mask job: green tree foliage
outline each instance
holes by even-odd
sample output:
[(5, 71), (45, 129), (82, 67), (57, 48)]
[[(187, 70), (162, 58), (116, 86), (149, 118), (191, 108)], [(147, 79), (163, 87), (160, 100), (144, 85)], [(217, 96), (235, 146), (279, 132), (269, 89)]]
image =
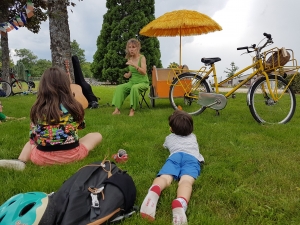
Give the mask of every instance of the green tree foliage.
[(93, 77), (93, 75), (90, 68), (91, 67), (91, 63), (90, 62), (86, 62), (85, 54), (85, 50), (84, 50), (79, 47), (79, 45), (76, 40), (73, 40), (71, 43), (71, 48), (72, 56), (75, 55), (78, 57), (80, 64), (82, 72), (84, 77), (89, 77), (89, 78)]
[(175, 62), (172, 62), (172, 64), (171, 62), (167, 68), (178, 68), (179, 66), (179, 64)]
[(48, 60), (44, 59), (38, 59), (38, 58), (31, 50), (27, 49), (16, 49), (15, 52), (16, 52), (15, 57), (16, 55), (19, 59), (14, 69), (20, 78), (25, 78), (25, 70), (29, 70), (30, 73), (32, 77), (39, 77), (42, 75), (46, 68), (48, 68), (52, 66), (52, 62)]
[(17, 49), (15, 50), (16, 54), (13, 56), (17, 56), (19, 58), (17, 62), (17, 65), (20, 62), (24, 65), (25, 69), (32, 71), (32, 67), (36, 62), (38, 58), (31, 50), (27, 49)]
[[(297, 74), (294, 78), (291, 84), (291, 87), (296, 94), (299, 94), (300, 92), (300, 73), (297, 73)], [(286, 79), (288, 83), (290, 81), (293, 76), (294, 75), (288, 75)]]
[(102, 28), (97, 40), (97, 51), (95, 52), (91, 69), (95, 77), (102, 81), (109, 81), (112, 83), (121, 83), (125, 81), (123, 74), (128, 70), (126, 65), (125, 50), (127, 41), (131, 38), (137, 38), (140, 40), (142, 48), (141, 53), (145, 55), (147, 63), (147, 72), (149, 77), (151, 77), (152, 66), (162, 67), (160, 56), (161, 56), (159, 42), (157, 38), (151, 38), (143, 36), (139, 36), (139, 32), (143, 27), (154, 19), (154, 9), (155, 0), (133, 0), (129, 1), (123, 0), (107, 0), (106, 6), (108, 10), (106, 14), (103, 17), (103, 23)]
[(79, 46), (79, 45), (76, 40), (73, 40), (71, 43), (71, 50), (72, 56), (75, 55), (78, 57), (80, 64), (81, 64), (85, 63), (86, 59), (85, 58), (85, 50), (81, 49)]
[(23, 63), (19, 61), (13, 68), (13, 72), (16, 74), (19, 79), (23, 79), (26, 80), (25, 77), (26, 79), (25, 69), (26, 69)]
[(82, 64), (81, 65), (82, 72), (84, 76), (85, 77), (92, 78), (93, 76), (92, 72), (91, 71), (91, 64), (90, 62), (86, 62)]
[[(236, 66), (234, 62), (231, 62), (231, 68), (225, 68), (227, 69), (223, 72), (227, 73), (227, 77), (230, 77), (234, 75), (237, 70), (238, 72), (239, 67)], [(240, 76), (243, 74), (239, 75)]]
[[(0, 0), (0, 23), (7, 22), (16, 17), (20, 11), (26, 13), (26, 9), (23, 7), (27, 2), (27, 0)], [(31, 0), (34, 4), (34, 17), (28, 18), (25, 27), (32, 32), (36, 33), (40, 30), (40, 26), (41, 22), (47, 19), (46, 13), (42, 11), (47, 7), (47, 1), (41, 0)], [(1, 35), (2, 59), (2, 68), (5, 80), (9, 80), (9, 72), (10, 62), (8, 42), (8, 33), (2, 33)], [(10, 31), (13, 32), (15, 31)]]
[(30, 72), (33, 78), (34, 77), (39, 77), (43, 74), (46, 69), (51, 67), (52, 66), (52, 62), (50, 60), (42, 59), (38, 59), (35, 63), (31, 68)]

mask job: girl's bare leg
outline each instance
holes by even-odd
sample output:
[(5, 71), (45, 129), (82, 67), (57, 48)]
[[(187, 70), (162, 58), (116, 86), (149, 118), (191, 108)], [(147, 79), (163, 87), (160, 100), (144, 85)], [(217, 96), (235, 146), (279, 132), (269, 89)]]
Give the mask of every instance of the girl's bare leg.
[(92, 133), (89, 133), (83, 137), (79, 139), (79, 142), (83, 144), (88, 150), (89, 151), (95, 148), (97, 144), (98, 145), (102, 140), (102, 135), (100, 133), (96, 132)]
[(24, 146), (18, 158), (20, 161), (25, 162), (29, 161), (30, 159), (31, 152), (32, 150), (35, 146), (35, 145), (30, 144), (29, 140)]

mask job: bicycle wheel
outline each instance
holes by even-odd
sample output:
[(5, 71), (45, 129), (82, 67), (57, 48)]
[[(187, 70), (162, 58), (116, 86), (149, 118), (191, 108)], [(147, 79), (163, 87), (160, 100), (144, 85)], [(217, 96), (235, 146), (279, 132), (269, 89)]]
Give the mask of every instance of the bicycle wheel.
[(28, 94), (29, 88), (28, 83), (24, 80), (16, 80), (14, 81), (13, 81), (11, 85), (12, 89), (12, 93), (13, 95), (20, 94)]
[(175, 110), (178, 109), (182, 110), (192, 115), (197, 115), (203, 112), (206, 108), (198, 103), (198, 96), (200, 92), (210, 92), (209, 86), (205, 80), (200, 83), (201, 77), (194, 73), (184, 73), (175, 78), (172, 83), (170, 87), (169, 98), (171, 105)]
[(6, 97), (10, 96), (12, 91), (11, 88), (10, 84), (8, 82), (4, 81), (0, 81), (0, 97)]
[(257, 80), (253, 85), (250, 92), (250, 97), (249, 108), (252, 115), (257, 122), (262, 123), (277, 124), (282, 124), (286, 123), (291, 120), (293, 116), (295, 111), (296, 103), (295, 95), (292, 89), (289, 86), (286, 90), (287, 82), (280, 76), (270, 75), (269, 79), (272, 90), (276, 99), (273, 99), (267, 86), (266, 78), (264, 77)]

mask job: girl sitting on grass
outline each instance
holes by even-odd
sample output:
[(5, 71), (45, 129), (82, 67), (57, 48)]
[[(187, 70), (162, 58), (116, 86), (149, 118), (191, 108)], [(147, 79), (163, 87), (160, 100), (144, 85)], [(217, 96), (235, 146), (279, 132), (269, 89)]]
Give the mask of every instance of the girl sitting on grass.
[(63, 70), (53, 67), (45, 71), (41, 78), (36, 101), (31, 109), (30, 116), (31, 121), (30, 128), (30, 139), (23, 148), (17, 160), (0, 160), (0, 167), (11, 168), (17, 170), (24, 170), (27, 162), (29, 160), (38, 165), (48, 165), (70, 163), (85, 158), (92, 149), (102, 141), (102, 136), (99, 132), (90, 133), (79, 139), (78, 134), (78, 130), (85, 128), (84, 115), (84, 110), (81, 104), (75, 99), (70, 87), (71, 82), (67, 74)]

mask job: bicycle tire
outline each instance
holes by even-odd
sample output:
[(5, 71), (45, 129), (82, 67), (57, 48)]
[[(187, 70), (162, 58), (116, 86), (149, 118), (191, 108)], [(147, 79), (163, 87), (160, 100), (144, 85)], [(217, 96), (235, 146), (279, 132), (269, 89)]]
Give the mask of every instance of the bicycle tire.
[[(291, 88), (289, 86), (285, 92), (284, 91), (287, 86), (287, 82), (281, 76), (269, 75), (270, 84), (275, 96), (280, 98), (276, 101), (274, 101), (271, 96), (270, 92), (267, 86), (266, 77), (262, 77), (255, 82), (252, 87), (250, 91), (250, 96), (249, 108), (252, 115), (257, 122), (267, 124), (284, 124), (290, 121), (295, 113), (296, 105), (296, 101), (295, 94)], [(277, 93), (275, 92), (277, 88)]]
[(198, 115), (203, 112), (207, 108), (198, 103), (198, 97), (200, 92), (210, 92), (209, 86), (205, 80), (201, 81), (202, 77), (194, 73), (184, 73), (174, 79), (170, 87), (169, 96), (170, 103), (174, 110), (182, 110), (192, 115)]
[(13, 81), (11, 85), (12, 89), (12, 93), (13, 95), (22, 94), (28, 94), (29, 88), (28, 83), (24, 80), (16, 80), (14, 81)]
[(0, 97), (9, 97), (11, 94), (12, 90), (11, 86), (8, 82), (4, 81), (0, 81), (0, 90), (4, 91), (6, 95), (4, 96), (0, 95)]

